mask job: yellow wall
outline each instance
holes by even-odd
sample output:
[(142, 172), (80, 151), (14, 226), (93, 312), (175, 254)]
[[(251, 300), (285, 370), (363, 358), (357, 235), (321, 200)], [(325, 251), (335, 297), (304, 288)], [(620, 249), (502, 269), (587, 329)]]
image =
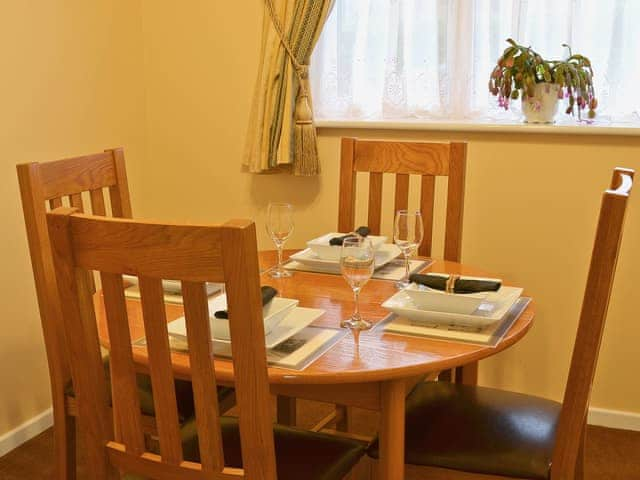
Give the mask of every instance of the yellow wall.
[[(185, 4), (147, 0), (143, 2), (148, 128), (148, 161), (138, 211), (153, 217), (200, 220), (215, 222), (248, 215), (258, 221), (261, 246), (270, 246), (264, 230), (264, 209), (270, 200), (291, 201), (297, 208), (296, 231), (289, 245), (299, 247), (309, 238), (336, 227), (340, 135), (423, 140), (465, 139), (469, 143), (463, 254), (465, 262), (497, 272), (525, 287), (536, 300), (538, 314), (535, 328), (520, 345), (482, 365), (481, 382), (558, 399), (562, 395), (582, 294), (601, 192), (608, 183), (612, 167), (619, 164), (640, 170), (640, 138), (549, 135), (465, 134), (320, 130), (320, 150), (323, 173), (319, 178), (298, 178), (282, 175), (250, 175), (239, 172), (259, 49), (261, 0), (241, 2), (196, 1)], [(632, 199), (616, 285), (603, 345), (592, 405), (640, 413), (640, 382), (630, 381), (626, 373), (640, 362), (638, 351), (640, 296), (632, 294), (640, 277), (640, 252), (635, 248), (640, 238), (640, 202)]]
[[(155, 218), (217, 222), (233, 217), (251, 217), (258, 221), (261, 247), (270, 245), (263, 228), (265, 207), (270, 200), (291, 201), (297, 208), (296, 231), (289, 245), (301, 247), (306, 239), (336, 227), (339, 136), (425, 140), (465, 139), (470, 142), (463, 253), (465, 262), (496, 272), (526, 287), (537, 301), (538, 321), (523, 343), (482, 365), (482, 382), (559, 399), (566, 374), (595, 225), (599, 196), (615, 164), (640, 169), (640, 139), (613, 137), (320, 130), (320, 150), (323, 174), (316, 178), (299, 178), (282, 175), (250, 175), (239, 172), (259, 50), (262, 0), (176, 2), (164, 0), (52, 0), (37, 2), (6, 1), (0, 23), (0, 48), (4, 74), (0, 75), (0, 126), (3, 239), (1, 289), (6, 306), (0, 317), (0, 435), (46, 409), (49, 405), (47, 372), (14, 167), (18, 162), (43, 161), (120, 145), (125, 146), (135, 215)], [(626, 234), (593, 399), (594, 406), (640, 412), (640, 385), (626, 374), (640, 362), (638, 350), (640, 297), (633, 292), (640, 274), (640, 255), (635, 247), (640, 237), (640, 208), (635, 198), (631, 203)]]
[[(15, 170), (16, 163), (50, 160), (102, 150), (109, 147), (123, 145), (126, 149), (132, 184), (137, 185), (144, 152), (144, 104), (140, 2), (133, 0), (56, 0), (36, 1), (11, 0), (2, 2), (0, 20), (0, 152), (2, 235), (0, 288), (3, 304), (0, 325), (0, 435), (42, 412), (50, 406), (48, 375)], [(139, 190), (133, 187), (134, 202)]]

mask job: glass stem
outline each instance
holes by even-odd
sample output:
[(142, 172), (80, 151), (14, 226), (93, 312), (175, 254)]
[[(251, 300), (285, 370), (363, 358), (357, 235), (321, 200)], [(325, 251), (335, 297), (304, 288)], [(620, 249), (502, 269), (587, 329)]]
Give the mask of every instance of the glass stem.
[(405, 272), (404, 281), (409, 282), (410, 272), (410, 254), (406, 254), (404, 255), (405, 259)]
[(277, 247), (277, 251), (278, 259), (277, 269), (278, 271), (282, 271), (283, 267), (282, 265), (283, 261), (282, 256), (283, 258), (283, 245), (281, 244), (280, 243)]
[(355, 290), (354, 288), (354, 295), (355, 309), (353, 315), (353, 319), (357, 321), (361, 320), (360, 319), (359, 304), (359, 298), (360, 288), (356, 288)]

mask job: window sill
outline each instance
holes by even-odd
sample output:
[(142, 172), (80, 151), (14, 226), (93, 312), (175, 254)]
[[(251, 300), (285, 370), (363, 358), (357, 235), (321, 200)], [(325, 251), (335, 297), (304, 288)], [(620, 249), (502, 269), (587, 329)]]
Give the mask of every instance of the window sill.
[(569, 117), (568, 121), (564, 119), (555, 124), (528, 124), (517, 121), (501, 121), (497, 122), (485, 121), (456, 121), (400, 120), (370, 121), (348, 120), (337, 120), (321, 119), (314, 121), (317, 128), (347, 129), (400, 130), (422, 130), (468, 132), (552, 134), (587, 135), (640, 136), (640, 122), (616, 123), (604, 120), (590, 124), (578, 124)]

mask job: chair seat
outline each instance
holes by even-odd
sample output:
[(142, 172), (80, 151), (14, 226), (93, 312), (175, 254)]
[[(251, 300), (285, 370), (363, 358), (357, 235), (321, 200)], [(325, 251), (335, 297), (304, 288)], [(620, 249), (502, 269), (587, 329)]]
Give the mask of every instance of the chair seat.
[[(340, 480), (357, 464), (366, 451), (366, 445), (358, 441), (326, 434), (312, 432), (278, 425), (274, 425), (274, 437), (278, 480)], [(237, 418), (224, 416), (220, 417), (226, 467), (242, 468), (240, 436)], [(182, 429), (184, 456), (186, 460), (199, 462), (199, 451), (195, 419), (185, 423)]]
[[(546, 399), (489, 388), (460, 385), (446, 382), (430, 382), (420, 384), (413, 390), (407, 399), (405, 446), (405, 460), (407, 464), (433, 466), (471, 472), (534, 479), (548, 479), (556, 430), (561, 404)], [(368, 452), (373, 458), (378, 458), (378, 441), (372, 444)]]
[[(191, 382), (177, 379), (175, 381), (176, 399), (180, 423), (185, 422), (194, 415), (195, 409)], [(140, 403), (141, 414), (149, 416), (155, 417), (155, 408), (153, 399), (151, 379), (148, 375), (142, 374), (137, 374), (137, 385)], [(221, 400), (229, 395), (233, 394), (234, 390), (228, 387), (218, 387), (218, 398)], [(65, 390), (65, 395), (70, 397), (75, 398), (75, 394), (72, 383), (70, 381)], [(104, 360), (105, 373), (109, 378), (109, 357), (107, 356)], [(108, 394), (111, 398), (111, 382), (107, 382)]]

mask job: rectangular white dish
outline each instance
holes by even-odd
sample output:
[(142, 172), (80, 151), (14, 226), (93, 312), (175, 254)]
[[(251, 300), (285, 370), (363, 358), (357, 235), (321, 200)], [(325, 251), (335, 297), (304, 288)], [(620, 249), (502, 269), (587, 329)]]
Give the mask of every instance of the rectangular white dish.
[[(449, 293), (419, 284), (411, 283), (405, 290), (410, 297), (417, 308), (424, 310), (466, 314), (472, 314), (488, 296), (491, 292), (487, 292), (467, 293), (463, 294), (457, 293)], [(501, 280), (475, 277), (461, 277), (461, 279), (486, 280), (490, 281), (501, 282)]]
[[(299, 300), (274, 297), (268, 304), (263, 307), (263, 314), (265, 334), (267, 336), (271, 334), (287, 316), (293, 309), (297, 307)], [(214, 313), (218, 311), (227, 309), (227, 300), (226, 295), (219, 295), (209, 301), (209, 311), (212, 336), (218, 341), (230, 340), (229, 320), (215, 318)], [(184, 316), (179, 319), (169, 323), (169, 333), (182, 335), (186, 335), (186, 326), (184, 322)]]
[[(344, 236), (349, 234), (332, 232), (319, 237), (318, 237), (307, 242), (307, 246), (319, 258), (326, 260), (332, 260), (337, 261), (340, 257), (341, 246), (334, 246), (329, 243), (332, 238)], [(366, 238), (371, 241), (372, 247), (376, 250), (387, 241), (387, 236), (382, 236), (368, 235)]]
[(503, 286), (496, 292), (489, 292), (476, 309), (471, 314), (466, 314), (426, 310), (418, 307), (406, 290), (401, 290), (385, 301), (382, 306), (387, 309), (418, 324), (429, 325), (443, 324), (477, 326), (488, 325), (501, 319), (513, 304), (521, 296), (523, 289), (518, 287), (509, 287)]
[[(323, 314), (325, 310), (295, 306), (287, 310), (280, 322), (276, 325), (267, 334), (265, 330), (265, 344), (266, 348), (273, 348), (301, 331), (307, 327)], [(214, 332), (219, 332), (224, 329), (226, 324), (226, 330), (228, 333), (228, 320), (222, 319), (218, 319), (212, 316), (211, 321), (212, 341), (223, 343), (230, 343), (230, 337), (227, 332), (226, 338), (222, 336), (216, 336)], [(168, 323), (168, 329), (170, 336), (178, 337), (186, 341), (186, 328), (184, 316)]]
[[(340, 274), (340, 269), (339, 257), (334, 260), (330, 260), (318, 257), (310, 248), (292, 254), (289, 258), (302, 264), (327, 273), (333, 273)], [(397, 257), (401, 253), (399, 248), (393, 244), (382, 244), (375, 252), (375, 268), (379, 268), (385, 265)]]

